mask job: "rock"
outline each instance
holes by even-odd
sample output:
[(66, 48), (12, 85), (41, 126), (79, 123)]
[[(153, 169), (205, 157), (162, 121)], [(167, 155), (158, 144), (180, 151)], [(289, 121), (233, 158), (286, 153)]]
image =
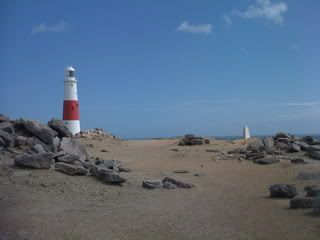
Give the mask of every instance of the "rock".
[(315, 197), (313, 200), (313, 206), (312, 204), (314, 214), (319, 215), (320, 215), (320, 197)]
[(53, 145), (49, 145), (38, 139), (39, 138), (34, 138), (34, 145), (39, 144), (48, 152), (53, 152)]
[(263, 140), (257, 139), (256, 141), (252, 142), (250, 142), (247, 148), (247, 151), (250, 151), (254, 153), (257, 153), (265, 151), (265, 147), (262, 141)]
[(58, 158), (67, 154), (67, 153), (63, 151), (60, 151), (58, 152), (53, 155), (53, 159), (56, 160), (58, 160)]
[(290, 152), (300, 152), (301, 151), (301, 147), (297, 144), (293, 143), (290, 143), (289, 146), (290, 146), (288, 150)]
[(26, 137), (21, 136), (17, 136), (15, 139), (15, 146), (18, 147), (26, 145), (27, 139)]
[(60, 162), (66, 163), (70, 163), (70, 164), (75, 162), (76, 161), (80, 161), (79, 157), (76, 155), (71, 155), (68, 154), (61, 156), (57, 158), (57, 161)]
[(4, 147), (14, 147), (15, 141), (14, 142), (14, 137), (10, 134), (7, 132), (0, 129), (0, 137), (3, 141), (4, 143)]
[(39, 153), (45, 153), (46, 151), (41, 144), (36, 144), (31, 148), (34, 152)]
[(36, 121), (26, 120), (21, 119), (21, 122), (25, 129), (32, 134), (48, 145), (52, 145), (53, 143), (53, 139), (57, 134), (56, 132), (46, 125), (43, 124)]
[(320, 151), (308, 151), (308, 156), (313, 159), (318, 160), (320, 160)]
[(312, 198), (301, 196), (296, 196), (290, 200), (290, 208), (293, 209), (303, 208), (304, 209), (308, 208), (312, 208), (313, 200)]
[(10, 120), (9, 117), (6, 116), (2, 114), (0, 114), (0, 123), (7, 122), (11, 121)]
[(302, 138), (302, 141), (309, 144), (314, 141), (314, 138), (311, 136), (306, 136)]
[(159, 180), (144, 180), (142, 186), (143, 187), (148, 189), (152, 189), (161, 188), (163, 187), (163, 183)]
[(56, 119), (51, 119), (47, 124), (48, 126), (58, 133), (60, 139), (61, 138), (65, 137), (69, 138), (72, 138), (73, 136), (73, 135), (64, 123), (63, 121)]
[(191, 188), (194, 186), (191, 184), (187, 183), (173, 179), (174, 178), (165, 177), (162, 181), (162, 183), (169, 182), (173, 183), (173, 184), (178, 186), (180, 188)]
[(291, 139), (292, 138), (291, 135), (290, 135), (286, 133), (280, 132), (276, 134), (275, 139), (277, 140), (279, 138), (286, 138)]
[(199, 172), (195, 173), (194, 172), (194, 176), (201, 177), (205, 176), (205, 173)]
[(318, 139), (316, 142), (316, 140), (312, 142), (311, 141), (310, 145), (315, 146), (316, 145), (320, 145), (320, 141)]
[(307, 149), (307, 151), (316, 151), (320, 152), (320, 146), (309, 146)]
[(0, 123), (0, 129), (9, 133), (9, 134), (13, 134), (14, 132), (13, 128), (13, 124), (9, 122), (4, 122)]
[(88, 171), (88, 170), (83, 167), (79, 165), (70, 164), (62, 162), (58, 162), (53, 166), (55, 166), (55, 170), (60, 171), (66, 174), (71, 175), (87, 175)]
[(186, 145), (186, 141), (187, 140), (183, 139), (179, 141), (178, 144), (180, 146), (185, 146)]
[(320, 189), (319, 187), (315, 185), (310, 185), (312, 186), (306, 186), (304, 190), (307, 192), (307, 196), (310, 197), (314, 197), (319, 196), (320, 198)]
[(53, 155), (53, 153), (36, 153), (34, 154), (27, 154), (19, 156), (14, 159), (14, 164), (17, 166), (29, 168), (45, 169), (49, 169), (51, 167), (51, 163)]
[(55, 154), (56, 151), (57, 153), (60, 145), (60, 139), (58, 137), (54, 137), (56, 138), (53, 138), (53, 143), (52, 150)]
[(307, 164), (307, 163), (304, 159), (300, 158), (294, 158), (296, 159), (292, 159), (291, 162), (291, 163), (298, 164)]
[(117, 160), (97, 160), (96, 163), (96, 165), (100, 165), (112, 170), (117, 171), (119, 171), (119, 167), (121, 166), (121, 162)]
[(262, 140), (262, 142), (266, 149), (270, 151), (271, 150), (272, 150), (274, 146), (274, 142), (273, 138), (269, 137), (264, 137)]
[(131, 172), (131, 169), (124, 167), (119, 167), (118, 170), (120, 172), (129, 172), (127, 173)]
[(298, 141), (294, 143), (298, 145), (299, 145), (301, 149), (301, 150), (306, 151), (307, 151), (310, 146), (310, 145), (304, 142)]
[(173, 173), (189, 173), (189, 171), (187, 170), (177, 170), (173, 171)]
[(105, 183), (114, 184), (120, 184), (125, 182), (126, 180), (127, 182), (127, 177), (122, 173), (118, 173), (115, 171), (107, 168), (101, 165), (93, 165), (93, 172), (96, 177), (101, 180)]
[(288, 151), (293, 147), (289, 144), (291, 143), (277, 142), (276, 141), (275, 147), (278, 149), (285, 151)]
[(188, 134), (183, 137), (188, 140), (195, 139), (196, 138), (194, 134)]
[(79, 156), (80, 161), (84, 162), (85, 160), (89, 158), (89, 156), (88, 154), (85, 146), (77, 142), (75, 139), (67, 138), (64, 137), (61, 142), (60, 145), (60, 150), (64, 151), (69, 154), (71, 155), (75, 155)]
[(255, 163), (263, 165), (267, 165), (279, 162), (280, 160), (278, 158), (272, 157), (267, 157), (265, 158), (254, 160), (254, 164)]
[(13, 149), (9, 147), (6, 148), (6, 149), (9, 153), (19, 155), (20, 153)]
[(27, 138), (27, 140), (25, 144), (29, 147), (31, 148), (34, 144), (35, 146), (35, 138), (33, 137), (29, 137), (31, 138)]
[(0, 140), (0, 146), (3, 148), (5, 145), (5, 143), (2, 139), (1, 137)]
[(316, 180), (320, 179), (320, 172), (316, 172), (312, 173), (308, 172), (301, 172), (297, 175), (296, 179), (299, 180), (307, 180), (305, 181), (312, 180)]
[(102, 149), (101, 152), (110, 152), (108, 150), (104, 149)]
[(272, 198), (291, 198), (298, 194), (295, 187), (291, 185), (285, 184), (275, 184), (269, 186), (270, 196)]
[(246, 159), (255, 160), (262, 159), (267, 157), (267, 154), (264, 152), (253, 153), (251, 152), (247, 152), (245, 157)]
[(163, 188), (166, 189), (176, 189), (177, 187), (178, 186), (170, 182), (164, 182), (163, 184)]
[(277, 138), (277, 140), (276, 138), (277, 142), (290, 143), (291, 142), (291, 138)]

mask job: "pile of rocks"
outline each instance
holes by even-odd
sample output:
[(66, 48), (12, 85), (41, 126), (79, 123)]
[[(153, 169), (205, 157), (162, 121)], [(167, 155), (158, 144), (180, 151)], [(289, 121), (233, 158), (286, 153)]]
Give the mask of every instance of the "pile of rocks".
[(313, 212), (320, 215), (320, 187), (315, 185), (307, 186), (305, 187), (306, 195), (300, 194), (299, 195), (295, 187), (295, 186), (287, 184), (274, 184), (269, 186), (270, 196), (272, 198), (289, 198), (290, 200), (290, 208), (295, 209), (303, 208), (301, 209), (313, 208)]
[(93, 139), (98, 140), (111, 139), (119, 141), (121, 141), (121, 139), (111, 134), (104, 131), (104, 130), (100, 128), (96, 128), (94, 129), (90, 129), (86, 131), (82, 131), (75, 136), (75, 137), (82, 138)]
[(168, 189), (185, 188), (189, 189), (193, 187), (194, 187), (194, 185), (189, 183), (186, 183), (169, 177), (165, 177), (162, 181), (160, 180), (144, 180), (142, 185), (144, 188), (151, 189), (156, 189), (161, 188)]
[(279, 133), (272, 137), (266, 137), (261, 140), (259, 139), (256, 141), (249, 143), (249, 146), (245, 149), (239, 149), (229, 152), (229, 154), (238, 154), (242, 157), (246, 159), (251, 160), (256, 163), (265, 165), (275, 163), (280, 161), (280, 158), (286, 158), (291, 160), (291, 162), (297, 164), (307, 162), (301, 157), (306, 157), (317, 160), (320, 160), (320, 141), (308, 136), (301, 138), (285, 133)]
[(4, 115), (0, 115), (0, 147), (3, 153), (9, 152), (15, 154), (14, 164), (19, 167), (39, 169), (49, 169), (53, 165), (55, 170), (70, 175), (93, 175), (105, 183), (120, 184), (126, 181), (127, 177), (119, 173), (126, 168), (122, 168), (119, 161), (111, 160), (104, 160), (96, 161), (90, 158), (85, 146), (79, 143), (61, 120), (53, 119), (46, 125), (36, 121), (20, 119), (18, 120), (11, 120)]
[(179, 146), (189, 146), (200, 145), (209, 144), (210, 142), (210, 140), (202, 137), (197, 137), (193, 134), (188, 134), (183, 137), (178, 143)]

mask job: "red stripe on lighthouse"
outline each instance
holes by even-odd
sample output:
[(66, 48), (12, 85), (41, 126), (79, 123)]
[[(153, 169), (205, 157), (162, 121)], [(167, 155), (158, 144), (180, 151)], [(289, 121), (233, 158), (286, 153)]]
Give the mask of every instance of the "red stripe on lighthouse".
[(79, 114), (79, 108), (78, 101), (76, 100), (65, 100), (63, 106), (63, 120), (78, 120), (80, 119)]

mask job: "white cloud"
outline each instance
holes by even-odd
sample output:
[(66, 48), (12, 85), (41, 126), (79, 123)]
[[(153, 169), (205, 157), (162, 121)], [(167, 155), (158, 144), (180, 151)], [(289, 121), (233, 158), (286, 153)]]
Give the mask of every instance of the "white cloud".
[(223, 17), (222, 18), (226, 25), (231, 25), (232, 23), (232, 22), (231, 18), (227, 15), (223, 15)]
[(311, 102), (293, 102), (285, 104), (285, 105), (290, 106), (315, 106), (320, 105), (320, 101), (315, 101)]
[(299, 51), (300, 50), (300, 46), (297, 44), (293, 44), (289, 47), (294, 51)]
[(248, 55), (249, 53), (247, 49), (245, 48), (240, 48), (240, 50), (244, 55)]
[(283, 15), (288, 9), (288, 7), (286, 3), (282, 2), (272, 3), (271, 0), (257, 0), (255, 4), (250, 5), (246, 11), (241, 11), (235, 10), (234, 9), (233, 14), (241, 17), (246, 19), (265, 18), (265, 19), (274, 23), (279, 24), (283, 23)]
[(190, 22), (185, 21), (181, 23), (176, 30), (179, 31), (183, 32), (196, 33), (203, 33), (208, 34), (212, 32), (212, 27), (214, 27), (210, 24), (197, 24), (199, 25), (193, 24), (188, 23)]
[(65, 32), (67, 29), (67, 24), (63, 21), (61, 21), (55, 24), (50, 25), (43, 23), (33, 26), (32, 30), (32, 34), (42, 33), (49, 32)]

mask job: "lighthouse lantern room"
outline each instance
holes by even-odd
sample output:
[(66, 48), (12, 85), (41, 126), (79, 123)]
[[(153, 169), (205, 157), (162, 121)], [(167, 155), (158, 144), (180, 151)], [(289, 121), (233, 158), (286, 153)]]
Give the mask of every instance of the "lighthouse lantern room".
[(63, 120), (66, 125), (73, 135), (80, 132), (80, 124), (79, 105), (78, 100), (77, 85), (77, 81), (75, 77), (75, 70), (74, 68), (70, 66), (65, 69), (65, 74), (66, 74), (64, 82), (64, 94), (63, 115)]

